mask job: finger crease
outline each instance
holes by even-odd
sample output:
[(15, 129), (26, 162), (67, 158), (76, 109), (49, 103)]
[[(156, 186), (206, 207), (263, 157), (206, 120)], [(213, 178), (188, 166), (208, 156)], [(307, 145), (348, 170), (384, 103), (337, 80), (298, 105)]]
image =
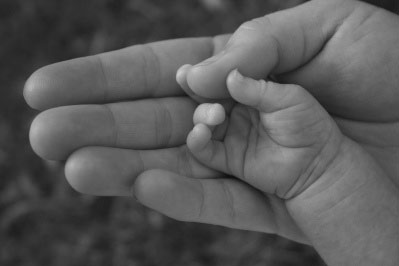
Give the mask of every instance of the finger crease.
[[(247, 142), (243, 155), (242, 163), (243, 161), (243, 166), (241, 167), (242, 171), (241, 176), (242, 174), (242, 178), (244, 181), (247, 180), (246, 173), (245, 174), (246, 165), (248, 161), (248, 157), (249, 145), (248, 143), (250, 143), (251, 133), (252, 133), (254, 129), (252, 128), (251, 128), (247, 135), (246, 144)], [(255, 134), (256, 142), (258, 141), (258, 134)], [(256, 146), (255, 147), (256, 149)]]
[(103, 105), (113, 126), (112, 129), (113, 127), (112, 137), (113, 141), (113, 146), (118, 146), (119, 135), (119, 131), (117, 127), (117, 124), (116, 119), (111, 107), (107, 104)]
[(186, 146), (181, 146), (178, 158), (177, 169), (178, 169), (180, 174), (186, 176), (193, 177), (193, 175), (189, 159), (189, 152)]
[[(172, 140), (173, 132), (172, 119), (172, 115), (168, 107), (165, 103), (164, 101), (160, 100), (159, 103), (163, 107), (157, 110), (161, 113), (157, 115), (158, 130), (156, 130), (164, 133), (162, 138), (163, 139), (158, 139), (159, 135), (157, 132), (157, 139), (161, 145), (171, 146), (170, 145)], [(159, 117), (162, 117), (162, 121), (158, 121)], [(162, 123), (162, 127), (158, 126)]]
[(230, 211), (229, 210), (229, 215), (232, 221), (232, 225), (236, 224), (236, 212), (235, 207), (234, 198), (232, 194), (231, 190), (227, 184), (224, 182), (226, 181), (220, 180), (226, 198)]
[(153, 97), (154, 97), (158, 96), (160, 87), (161, 77), (161, 71), (160, 62), (159, 58), (154, 49), (151, 45), (143, 45), (143, 49), (145, 49), (143, 61), (144, 61), (144, 70), (145, 84), (145, 88), (150, 89), (151, 93), (149, 94)]
[(106, 73), (104, 64), (103, 60), (101, 56), (98, 55), (94, 57), (97, 58), (97, 59), (99, 66), (101, 74), (102, 80), (101, 84), (103, 84), (103, 94), (102, 98), (103, 102), (106, 102), (108, 98), (108, 89), (110, 86)]
[(200, 181), (202, 180), (198, 180), (198, 182), (200, 185), (201, 192), (200, 193), (201, 195), (200, 206), (198, 214), (198, 219), (201, 220), (201, 218), (204, 212), (205, 200), (205, 189), (203, 183)]

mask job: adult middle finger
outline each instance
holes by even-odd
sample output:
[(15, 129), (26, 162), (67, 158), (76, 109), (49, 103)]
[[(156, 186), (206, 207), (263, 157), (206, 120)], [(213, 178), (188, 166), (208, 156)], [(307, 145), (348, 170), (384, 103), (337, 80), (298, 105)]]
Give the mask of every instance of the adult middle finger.
[(193, 126), (192, 116), (197, 103), (187, 97), (173, 97), (169, 98), (147, 99), (130, 102), (125, 102), (100, 105), (79, 105), (54, 108), (39, 114), (32, 124), (30, 134), (31, 144), (36, 153), (45, 159), (56, 160), (63, 160), (74, 151), (84, 146), (106, 146), (119, 148), (140, 149), (156, 149), (172, 147), (184, 144), (187, 135)]

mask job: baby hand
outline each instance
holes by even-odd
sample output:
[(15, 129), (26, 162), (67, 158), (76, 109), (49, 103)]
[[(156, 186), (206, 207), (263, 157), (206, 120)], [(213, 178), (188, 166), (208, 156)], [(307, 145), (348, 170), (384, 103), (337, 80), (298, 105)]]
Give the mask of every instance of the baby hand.
[[(337, 154), (343, 136), (330, 116), (316, 100), (302, 87), (295, 85), (284, 85), (261, 80), (257, 81), (243, 76), (235, 69), (229, 75), (227, 79), (228, 90), (234, 100), (238, 102), (233, 108), (229, 117), (226, 118), (224, 107), (217, 103), (212, 104), (208, 103), (198, 105), (193, 118), (195, 126), (188, 136), (187, 144), (194, 156), (207, 166), (239, 178), (267, 193), (275, 194), (285, 200), (296, 196), (305, 190), (317, 180), (326, 170)], [(213, 138), (212, 130), (217, 130), (222, 136), (221, 140)]]
[(270, 14), (244, 23), (236, 30), (222, 50), (217, 49), (215, 55), (200, 63), (193, 66), (187, 65), (181, 67), (176, 78), (188, 95), (194, 95), (204, 102), (199, 96), (214, 99), (228, 98), (228, 91), (225, 82), (228, 73), (237, 67), (243, 75), (258, 79), (265, 79), (271, 75), (281, 82), (299, 84), (305, 88), (331, 113), (341, 117), (359, 121), (390, 121), (399, 119), (398, 105), (399, 93), (397, 89), (397, 63), (399, 59), (399, 16), (361, 1), (309, 1), (294, 8)]

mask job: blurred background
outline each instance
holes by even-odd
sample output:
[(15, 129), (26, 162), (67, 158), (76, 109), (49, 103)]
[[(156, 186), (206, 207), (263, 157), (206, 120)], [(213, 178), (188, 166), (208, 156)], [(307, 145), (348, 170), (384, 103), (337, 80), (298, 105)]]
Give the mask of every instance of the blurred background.
[[(231, 32), (244, 21), (271, 12), (299, 4), (302, 0), (191, 0), (178, 0), (172, 1), (150, 0), (0, 0), (0, 211), (0, 266), (33, 265), (73, 266), (132, 265), (148, 266), (247, 265), (324, 265), (313, 249), (278, 237), (257, 233), (227, 229), (215, 226), (177, 222), (145, 208), (129, 198), (95, 197), (81, 195), (73, 191), (65, 181), (62, 164), (40, 160), (32, 151), (28, 142), (28, 133), (30, 122), (37, 113), (26, 106), (22, 97), (24, 82), (35, 69), (51, 63), (116, 49), (135, 44), (165, 39), (193, 36), (204, 36)], [(373, 2), (393, 11), (399, 10), (397, 1), (376, 1)]]

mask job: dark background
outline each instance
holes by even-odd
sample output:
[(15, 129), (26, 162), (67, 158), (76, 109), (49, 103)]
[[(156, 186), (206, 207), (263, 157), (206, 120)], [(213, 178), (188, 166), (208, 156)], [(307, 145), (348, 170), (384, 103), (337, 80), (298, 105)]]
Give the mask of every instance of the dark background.
[[(129, 45), (170, 38), (213, 35), (232, 31), (244, 21), (279, 9), (298, 4), (301, 0), (280, 1), (276, 0), (225, 0), (180, 0), (174, 1), (154, 0), (0, 0), (0, 215), (0, 265), (49, 265), (58, 266), (83, 265), (87, 266), (116, 265), (165, 266), (228, 265), (324, 265), (311, 248), (275, 236), (228, 229), (215, 226), (177, 222), (145, 208), (129, 198), (95, 197), (81, 195), (73, 191), (66, 182), (63, 173), (62, 164), (42, 161), (32, 151), (28, 142), (28, 131), (31, 120), (37, 113), (26, 106), (22, 97), (23, 83), (33, 71), (42, 66), (59, 61), (121, 48)], [(398, 10), (397, 1), (373, 1), (391, 10)]]

